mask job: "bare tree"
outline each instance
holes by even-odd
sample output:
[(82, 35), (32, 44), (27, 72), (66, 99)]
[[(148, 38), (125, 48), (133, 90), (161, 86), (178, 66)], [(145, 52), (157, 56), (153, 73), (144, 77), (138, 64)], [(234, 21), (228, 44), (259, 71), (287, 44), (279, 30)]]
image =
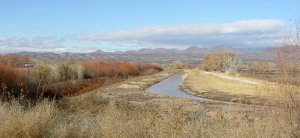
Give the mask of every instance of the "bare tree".
[(300, 29), (299, 27), (300, 23), (297, 19), (295, 27), (291, 34), (286, 34), (281, 43), (281, 45), (278, 49), (277, 54), (277, 66), (280, 72), (280, 76), (278, 78), (278, 85), (277, 89), (279, 93), (282, 97), (284, 102), (280, 105), (283, 107), (286, 121), (289, 122), (291, 133), (296, 137), (300, 137), (300, 77), (300, 50)]

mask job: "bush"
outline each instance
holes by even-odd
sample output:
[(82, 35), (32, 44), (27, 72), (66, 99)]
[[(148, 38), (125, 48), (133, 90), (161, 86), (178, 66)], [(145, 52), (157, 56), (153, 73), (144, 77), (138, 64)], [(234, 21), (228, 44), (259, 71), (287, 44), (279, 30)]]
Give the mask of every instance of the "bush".
[(296, 23), (296, 30), (292, 30), (291, 32), (295, 32), (297, 34), (289, 34), (287, 38), (284, 38), (281, 44), (277, 51), (277, 67), (279, 71), (278, 81), (279, 83), (275, 87), (273, 91), (280, 96), (279, 97), (283, 102), (277, 104), (284, 110), (281, 116), (283, 117), (286, 124), (289, 129), (288, 132), (292, 134), (292, 137), (300, 137), (300, 77), (299, 79), (300, 73), (300, 62), (299, 64), (300, 58), (300, 23), (299, 19)]
[(25, 83), (26, 77), (25, 72), (20, 69), (17, 69), (12, 66), (9, 64), (5, 64), (1, 62), (0, 63), (0, 84), (5, 84), (8, 86), (6, 87), (13, 88), (15, 86), (16, 86), (21, 83)]
[(25, 72), (26, 70), (20, 68), (16, 68), (11, 60), (7, 57), (0, 56), (0, 96), (2, 101), (7, 100), (10, 98), (12, 98), (19, 95), (23, 92), (25, 91), (26, 85), (27, 76)]
[(25, 92), (26, 87), (27, 77), (26, 70), (23, 68), (17, 68), (23, 66), (23, 64), (29, 61), (29, 58), (24, 56), (8, 55), (4, 55), (6, 56), (0, 56), (0, 96), (2, 101), (6, 101), (22, 94)]
[(206, 56), (203, 61), (203, 66), (204, 70), (209, 71), (219, 71), (223, 72), (230, 71), (236, 71), (238, 61), (237, 63), (237, 60), (235, 54), (231, 53), (227, 53), (225, 52), (223, 53), (219, 53)]
[(268, 62), (256, 61), (251, 61), (253, 62), (249, 62), (247, 65), (248, 70), (253, 74), (261, 74), (272, 71), (273, 66), (272, 64)]
[(146, 65), (142, 65), (141, 74), (145, 75), (149, 75), (155, 73), (156, 73), (163, 70), (163, 68), (158, 65), (154, 64), (144, 64)]
[(60, 82), (47, 85), (44, 91), (45, 95), (46, 96), (50, 96), (50, 97), (54, 95), (58, 97), (67, 96), (71, 96), (78, 95), (83, 93), (88, 92), (97, 88), (105, 86), (124, 80), (116, 77), (112, 78), (107, 78), (103, 77), (103, 78), (92, 79), (86, 80), (82, 80), (75, 83), (69, 82)]
[(4, 56), (0, 56), (0, 62), (7, 64), (9, 64), (15, 67), (23, 67), (23, 66), (26, 62), (30, 62), (30, 61), (29, 57), (25, 56), (15, 55), (2, 55)]
[(58, 66), (58, 71), (60, 79), (60, 82), (66, 81), (77, 80), (82, 79), (82, 69), (81, 65), (71, 64), (62, 64)]
[(50, 78), (51, 66), (46, 63), (39, 63), (35, 65), (30, 71), (30, 78), (29, 78), (31, 83), (36, 83), (34, 84), (41, 85), (46, 84), (50, 82)]
[[(7, 97), (3, 94), (14, 92), (14, 97), (18, 97), (23, 96), (23, 91), (25, 99), (31, 102), (35, 102), (42, 99), (46, 96), (52, 98), (55, 96), (59, 96), (72, 95), (83, 92), (89, 91), (96, 88), (120, 81), (129, 76), (134, 76), (147, 74), (151, 74), (162, 70), (162, 68), (157, 65), (151, 64), (143, 64), (131, 62), (125, 62), (121, 61), (115, 62), (106, 62), (98, 60), (92, 60), (81, 63), (83, 64), (69, 63), (61, 63), (57, 64), (46, 62), (42, 62), (35, 64), (32, 68), (24, 69), (26, 68), (17, 69), (13, 64), (22, 61), (18, 58), (14, 58), (13, 60), (9, 60), (7, 57), (5, 58), (0, 57), (0, 84), (3, 88), (0, 89), (0, 95)], [(87, 80), (81, 80), (83, 79), (89, 79)]]
[(136, 76), (146, 74), (152, 74), (159, 71), (162, 71), (162, 68), (157, 65), (151, 64), (145, 64), (130, 62), (125, 62), (121, 61), (117, 62), (107, 62), (99, 60), (92, 60), (82, 63), (83, 69), (84, 70), (83, 73), (84, 78), (88, 78), (105, 77), (115, 77), (113, 76), (121, 77)]

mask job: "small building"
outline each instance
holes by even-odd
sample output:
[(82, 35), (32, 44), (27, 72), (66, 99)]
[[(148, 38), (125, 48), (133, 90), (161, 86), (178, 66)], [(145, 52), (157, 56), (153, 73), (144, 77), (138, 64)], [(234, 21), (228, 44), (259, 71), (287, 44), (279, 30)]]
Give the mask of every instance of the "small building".
[(24, 65), (25, 68), (32, 68), (33, 67), (33, 63), (31, 62), (26, 62)]

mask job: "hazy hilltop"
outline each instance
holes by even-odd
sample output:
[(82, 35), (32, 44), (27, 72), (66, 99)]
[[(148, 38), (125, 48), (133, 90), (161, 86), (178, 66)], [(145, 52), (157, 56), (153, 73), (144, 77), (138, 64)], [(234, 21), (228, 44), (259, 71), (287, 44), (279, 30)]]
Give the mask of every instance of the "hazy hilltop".
[(131, 50), (123, 52), (122, 51), (110, 52), (106, 52), (101, 50), (97, 50), (93, 52), (85, 53), (74, 53), (66, 52), (62, 53), (44, 52), (38, 53), (40, 52), (26, 52), (14, 53), (17, 55), (23, 55), (28, 56), (34, 59), (43, 59), (54, 60), (58, 61), (71, 58), (82, 59), (116, 59), (130, 60), (134, 59), (135, 60), (145, 60), (150, 62), (150, 58), (154, 59), (154, 62), (156, 58), (158, 62), (168, 62), (168, 60), (172, 61), (178, 58), (182, 58), (180, 59), (188, 61), (196, 58), (200, 58), (206, 55), (216, 53), (223, 52), (227, 52), (234, 53), (242, 59), (270, 60), (274, 57), (277, 51), (275, 47), (268, 47), (256, 50), (247, 50), (233, 47), (224, 45), (218, 45), (220, 46), (209, 47), (211, 48), (204, 47), (192, 46), (188, 48), (181, 50), (176, 49), (158, 48), (150, 49), (152, 48), (144, 48), (137, 50)]

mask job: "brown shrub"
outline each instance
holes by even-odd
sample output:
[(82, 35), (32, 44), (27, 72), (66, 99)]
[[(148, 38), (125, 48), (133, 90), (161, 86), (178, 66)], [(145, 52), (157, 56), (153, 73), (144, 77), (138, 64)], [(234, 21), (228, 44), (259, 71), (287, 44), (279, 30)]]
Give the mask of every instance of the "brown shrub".
[(235, 54), (231, 53), (228, 53), (224, 52), (222, 53), (212, 54), (205, 57), (202, 64), (203, 64), (203, 69), (207, 71), (219, 71), (223, 72), (230, 71), (234, 71), (236, 70), (237, 60)]
[(0, 62), (0, 96), (2, 101), (7, 100), (9, 99), (7, 98), (13, 98), (11, 97), (20, 95), (21, 92), (25, 90), (26, 84), (26, 75), (24, 70), (20, 69), (18, 69), (7, 63)]
[(1, 56), (0, 54), (0, 62), (8, 64), (8, 63), (12, 65), (12, 66), (19, 67), (23, 67), (23, 66), (25, 63), (30, 61), (30, 58), (26, 56), (14, 55), (5, 55)]
[(249, 62), (247, 65), (248, 70), (253, 74), (261, 74), (272, 71), (273, 68), (274, 70), (273, 66), (274, 67), (271, 63), (267, 62), (259, 61), (251, 61), (253, 62)]
[(32, 83), (35, 83), (40, 86), (41, 85), (48, 84), (50, 80), (50, 75), (51, 75), (50, 73), (52, 69), (51, 70), (51, 66), (46, 63), (39, 63), (35, 65), (30, 71), (29, 78)]
[(154, 64), (146, 64), (142, 66), (141, 74), (145, 75), (149, 75), (155, 73), (156, 73), (163, 70), (163, 68), (158, 65)]
[(8, 89), (11, 89), (18, 85), (23, 84), (25, 83), (26, 79), (26, 74), (24, 69), (18, 69), (17, 67), (21, 66), (24, 63), (29, 61), (29, 58), (25, 56), (7, 55), (1, 56), (0, 54), (0, 85), (3, 84), (5, 84)]
[(78, 80), (82, 79), (82, 70), (81, 65), (73, 64), (61, 64), (58, 66), (58, 70), (55, 71), (58, 71), (59, 76), (59, 80), (60, 82), (74, 80)]
[(105, 86), (124, 80), (116, 77), (111, 78), (103, 77), (101, 78), (91, 79), (87, 80), (83, 80), (75, 82), (61, 82), (47, 85), (44, 91), (45, 96), (59, 96), (57, 97), (66, 96), (73, 96), (78, 95), (83, 93), (88, 92), (97, 88)]
[(121, 61), (115, 62), (110, 62), (98, 60), (92, 60), (82, 63), (84, 77), (87, 78), (104, 77), (102, 76), (110, 77), (117, 76), (121, 77), (134, 76), (145, 74), (151, 74), (162, 70), (162, 68), (157, 65), (151, 64), (145, 64), (130, 62), (125, 62)]
[(26, 81), (26, 75), (23, 69), (18, 69), (7, 63), (0, 62), (0, 84), (5, 84), (8, 89), (8, 90), (13, 89), (13, 88), (18, 86), (19, 85), (23, 85)]

